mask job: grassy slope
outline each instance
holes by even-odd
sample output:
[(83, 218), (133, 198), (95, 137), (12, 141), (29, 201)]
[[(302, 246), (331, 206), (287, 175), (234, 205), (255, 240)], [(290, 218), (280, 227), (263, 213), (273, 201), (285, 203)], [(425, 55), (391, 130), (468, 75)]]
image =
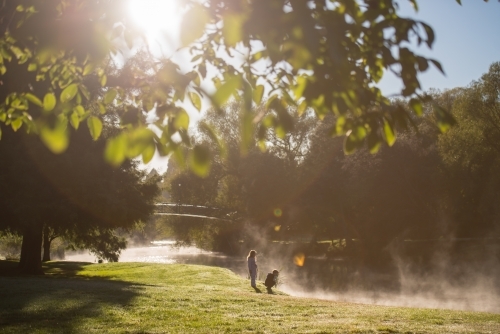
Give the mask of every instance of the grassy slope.
[(188, 265), (170, 265), (135, 263), (94, 264), (55, 262), (47, 264), (45, 277), (2, 276), (15, 264), (0, 260), (0, 333), (190, 333), (244, 332), (265, 333), (500, 333), (500, 315), (484, 313), (364, 305), (291, 297), (278, 292), (274, 295), (267, 294), (263, 285), (259, 285), (264, 293), (258, 294), (249, 286), (249, 282), (224, 269), (212, 267)]

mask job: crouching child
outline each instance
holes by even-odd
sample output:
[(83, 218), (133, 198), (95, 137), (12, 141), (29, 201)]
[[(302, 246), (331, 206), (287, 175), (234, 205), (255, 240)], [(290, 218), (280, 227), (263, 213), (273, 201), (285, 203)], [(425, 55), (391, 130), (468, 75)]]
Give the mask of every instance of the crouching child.
[(268, 291), (271, 291), (271, 288), (275, 286), (276, 286), (278, 277), (279, 275), (279, 271), (274, 269), (272, 273), (268, 273), (266, 279), (264, 283)]

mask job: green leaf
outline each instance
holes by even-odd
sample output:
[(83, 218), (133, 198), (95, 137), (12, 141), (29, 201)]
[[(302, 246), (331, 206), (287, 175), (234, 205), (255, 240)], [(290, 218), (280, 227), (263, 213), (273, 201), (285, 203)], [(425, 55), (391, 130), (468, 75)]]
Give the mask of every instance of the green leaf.
[(28, 66), (28, 72), (33, 72), (37, 70), (38, 66), (36, 63), (30, 63)]
[(94, 141), (98, 139), (100, 136), (102, 131), (103, 125), (100, 119), (94, 116), (92, 116), (87, 119), (87, 125), (89, 129), (91, 135)]
[(18, 118), (16, 119), (11, 122), (11, 126), (14, 131), (20, 130), (19, 129), (19, 127), (20, 129), (23, 123), (22, 119), (20, 118)]
[(78, 91), (78, 84), (71, 84), (63, 90), (60, 97), (60, 101), (63, 103), (65, 103), (72, 100), (76, 95)]
[(456, 124), (456, 121), (450, 113), (445, 109), (441, 107), (437, 104), (433, 104), (433, 107), (436, 118), (438, 128), (439, 128), (442, 133), (446, 133), (452, 126)]
[(49, 112), (53, 110), (55, 106), (57, 101), (55, 95), (52, 93), (47, 93), (44, 98), (43, 103), (43, 107), (45, 111)]
[(386, 120), (384, 118), (384, 124), (383, 129), (385, 137), (385, 139), (387, 143), (390, 147), (393, 146), (396, 140), (396, 137), (395, 132), (392, 125)]
[[(416, 0), (409, 0), (416, 12), (417, 10), (418, 12), (419, 8)], [(459, 1), (461, 0), (456, 0)]]
[(91, 63), (89, 64), (88, 64), (84, 67), (83, 72), (83, 76), (85, 76), (89, 74), (94, 70), (95, 66), (95, 64)]
[(104, 97), (104, 102), (105, 104), (109, 104), (114, 101), (115, 98), (117, 94), (118, 93), (116, 89), (109, 89), (106, 93)]
[(456, 0), (456, 1), (459, 5), (463, 5), (461, 3), (461, 0)]
[(27, 100), (36, 105), (40, 107), (43, 107), (43, 103), (42, 102), (38, 97), (33, 94), (29, 93), (26, 93), (25, 96)]
[(347, 132), (344, 142), (344, 152), (347, 156), (353, 153), (362, 146), (363, 142), (363, 141), (358, 138), (357, 137), (352, 130)]
[(202, 131), (210, 137), (217, 144), (220, 154), (224, 160), (227, 155), (227, 150), (225, 142), (219, 138), (219, 137), (215, 131), (210, 125), (205, 122), (200, 122), (199, 125), (200, 130)]
[(205, 146), (196, 145), (193, 149), (190, 156), (190, 167), (193, 172), (197, 175), (201, 177), (206, 177), (210, 171), (211, 161), (211, 155), (209, 149)]
[(242, 40), (242, 27), (244, 23), (244, 18), (240, 15), (230, 13), (224, 15), (224, 22), (222, 32), (224, 39), (226, 45), (234, 47), (238, 42)]
[(78, 112), (74, 110), (70, 117), (70, 123), (73, 127), (73, 128), (77, 130), (79, 127), (80, 122), (80, 118)]
[(102, 77), (100, 79), (100, 83), (103, 88), (106, 85), (107, 81), (107, 77), (106, 75), (102, 75)]
[(263, 85), (259, 85), (254, 89), (253, 94), (253, 100), (257, 105), (261, 103), (264, 92), (264, 87)]
[(86, 113), (84, 107), (82, 105), (78, 105), (73, 109), (77, 114), (78, 116), (82, 116)]
[(418, 100), (414, 98), (411, 98), (409, 102), (411, 109), (419, 116), (421, 116), (423, 112), (422, 103)]
[(190, 8), (184, 16), (181, 25), (181, 40), (182, 46), (186, 46), (193, 42), (197, 39), (201, 37), (205, 29), (206, 24), (209, 22), (210, 18), (203, 6), (197, 4)]
[(177, 130), (180, 129), (182, 129), (187, 130), (189, 126), (190, 120), (189, 116), (186, 111), (182, 110), (181, 110), (176, 114), (175, 118), (174, 125)]
[(145, 127), (140, 127), (129, 133), (128, 138), (128, 145), (126, 155), (126, 157), (131, 158), (135, 158), (144, 153), (144, 150), (149, 146), (154, 144), (154, 133), (149, 129)]
[(240, 86), (241, 84), (241, 80), (242, 80), (240, 76), (234, 76), (229, 79), (221, 86), (217, 89), (216, 93), (213, 96), (213, 101), (217, 104), (215, 105), (220, 106), (227, 102), (229, 98), (233, 95)]
[(189, 94), (190, 99), (192, 103), (198, 111), (200, 111), (202, 107), (202, 104), (200, 96), (197, 93), (191, 92)]
[(40, 136), (45, 145), (54, 153), (58, 154), (64, 152), (68, 146), (69, 142), (68, 134), (66, 124), (62, 121), (58, 121), (55, 127), (51, 129), (48, 125), (44, 126), (40, 129)]
[(302, 116), (305, 111), (306, 111), (307, 107), (307, 101), (305, 100), (301, 102), (297, 109), (298, 115), (301, 116)]
[(156, 149), (154, 144), (150, 144), (143, 150), (142, 155), (142, 159), (144, 164), (146, 164), (150, 162), (153, 159)]
[(120, 165), (125, 159), (127, 148), (127, 139), (126, 134), (122, 133), (116, 137), (107, 140), (105, 151), (104, 155), (106, 160), (112, 165), (116, 167)]
[(374, 130), (372, 128), (372, 132), (367, 136), (366, 140), (368, 148), (371, 154), (374, 154), (378, 152), (381, 146), (381, 140), (380, 138)]

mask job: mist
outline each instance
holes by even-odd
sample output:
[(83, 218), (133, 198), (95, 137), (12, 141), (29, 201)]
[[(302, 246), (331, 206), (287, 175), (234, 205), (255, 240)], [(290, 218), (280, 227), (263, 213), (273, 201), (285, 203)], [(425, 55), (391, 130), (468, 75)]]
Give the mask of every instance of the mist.
[[(337, 301), (379, 305), (461, 310), (500, 313), (500, 295), (498, 262), (494, 256), (496, 248), (491, 249), (481, 262), (471, 263), (453, 263), (446, 249), (434, 253), (427, 266), (410, 261), (392, 249), (389, 253), (391, 260), (391, 270), (374, 270), (362, 265), (352, 265), (342, 259), (334, 259), (323, 256), (305, 256), (301, 267), (294, 260), (301, 252), (285, 243), (266, 243), (262, 240), (247, 248), (257, 250), (257, 261), (259, 268), (258, 279), (263, 280), (268, 272), (278, 268), (280, 272), (280, 282), (278, 289), (293, 296)], [(220, 253), (205, 251), (195, 247), (175, 247), (172, 241), (153, 243), (149, 246), (137, 247), (125, 249), (120, 257), (120, 262), (142, 262), (172, 264), (177, 263), (215, 266), (227, 268), (244, 278), (248, 276), (245, 253), (238, 256), (227, 256)], [(90, 253), (68, 253), (65, 260), (74, 261), (98, 262)], [(252, 230), (254, 236), (259, 236), (256, 230)]]

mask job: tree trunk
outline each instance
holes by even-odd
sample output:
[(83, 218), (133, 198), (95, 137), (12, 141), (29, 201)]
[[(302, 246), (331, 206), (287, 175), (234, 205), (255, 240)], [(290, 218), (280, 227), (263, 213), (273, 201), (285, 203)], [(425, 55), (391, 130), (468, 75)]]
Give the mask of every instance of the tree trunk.
[(49, 227), (46, 225), (45, 225), (43, 233), (43, 257), (42, 262), (46, 262), (51, 260), (50, 255), (50, 251), (51, 241), (52, 241), (49, 235)]
[(20, 271), (22, 274), (35, 275), (44, 275), (42, 268), (41, 261), (42, 236), (43, 228), (43, 224), (34, 224), (25, 228), (23, 235), (23, 239), (21, 252), (20, 265)]

